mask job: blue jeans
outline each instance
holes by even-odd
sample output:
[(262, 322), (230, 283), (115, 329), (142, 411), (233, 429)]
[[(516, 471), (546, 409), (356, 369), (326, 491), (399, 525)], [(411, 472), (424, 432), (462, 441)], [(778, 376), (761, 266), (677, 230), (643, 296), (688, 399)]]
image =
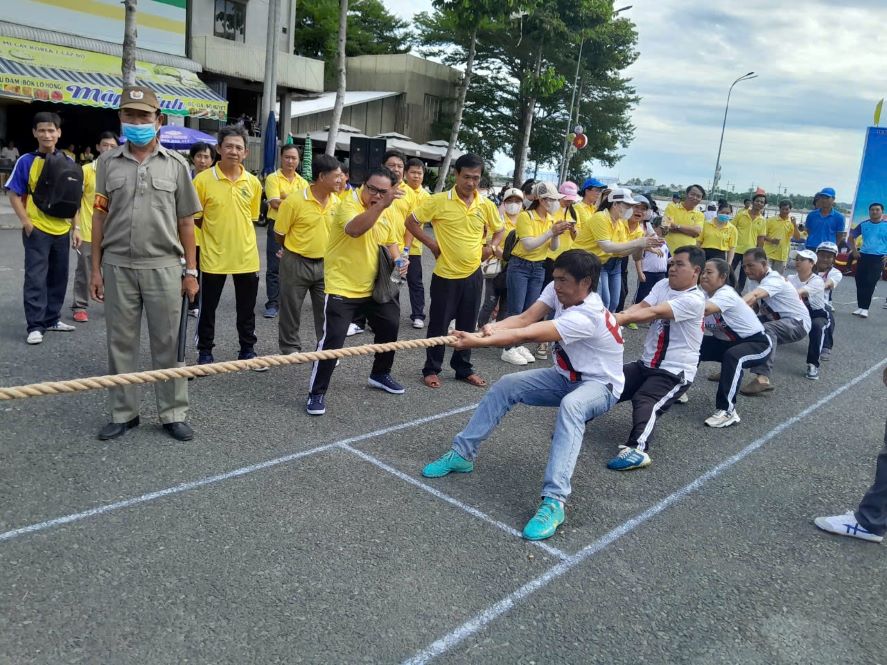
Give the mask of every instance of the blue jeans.
[(534, 304), (541, 294), (545, 273), (544, 261), (529, 261), (519, 257), (513, 256), (508, 263), (506, 276), (508, 315), (512, 316), (521, 314)]
[(621, 261), (617, 258), (611, 259), (604, 263), (601, 270), (598, 289), (598, 293), (603, 301), (603, 306), (607, 309), (613, 312), (618, 305), (621, 289)]
[(484, 397), (464, 430), (454, 437), (453, 449), (464, 458), (475, 461), (480, 445), (490, 434), (506, 413), (519, 402), (533, 406), (559, 407), (541, 495), (565, 502), (571, 492), (570, 480), (582, 445), (586, 422), (607, 412), (617, 401), (607, 386), (595, 381), (571, 382), (552, 367), (509, 374), (497, 381)]

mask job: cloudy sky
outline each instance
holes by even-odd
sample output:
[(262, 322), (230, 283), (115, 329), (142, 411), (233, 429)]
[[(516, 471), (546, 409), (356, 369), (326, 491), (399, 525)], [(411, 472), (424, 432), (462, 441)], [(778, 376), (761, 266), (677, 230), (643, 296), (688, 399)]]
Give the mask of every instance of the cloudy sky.
[[(774, 193), (779, 185), (791, 192), (811, 194), (825, 185), (836, 187), (839, 201), (851, 201), (859, 168), (865, 127), (872, 123), (875, 103), (887, 94), (887, 69), (884, 65), (884, 27), (887, 23), (887, 4), (881, 0), (843, 0), (839, 3), (822, 0), (707, 0), (627, 0), (616, 4), (633, 4), (626, 14), (638, 25), (640, 58), (628, 71), (642, 100), (632, 115), (637, 134), (622, 159), (614, 168), (597, 167), (595, 175), (654, 178), (659, 182), (709, 185), (712, 178), (727, 91), (733, 79), (754, 70), (760, 77), (737, 85), (732, 96), (723, 149), (721, 184), (733, 183), (738, 191), (756, 185)], [(382, 0), (396, 13), (405, 17), (430, 8), (430, 0)], [(506, 157), (498, 159), (499, 171), (514, 163)]]

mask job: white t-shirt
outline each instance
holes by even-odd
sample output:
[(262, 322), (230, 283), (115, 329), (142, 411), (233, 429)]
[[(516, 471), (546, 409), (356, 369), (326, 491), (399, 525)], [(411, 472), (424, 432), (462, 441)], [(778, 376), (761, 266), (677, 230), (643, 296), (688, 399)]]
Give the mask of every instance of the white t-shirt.
[(593, 292), (580, 304), (565, 309), (556, 295), (553, 283), (549, 283), (538, 299), (554, 311), (553, 322), (562, 340), (557, 342), (553, 359), (559, 373), (571, 380), (595, 381), (605, 385), (609, 384), (614, 397), (619, 398), (624, 387), (623, 358), (624, 342), (614, 316), (604, 308), (600, 296)]
[[(658, 249), (663, 252), (663, 256), (659, 256), (650, 250), (645, 250), (642, 259), (642, 268), (644, 272), (666, 273), (668, 269), (668, 261), (671, 255), (667, 245), (663, 244)], [(658, 237), (652, 227), (647, 228), (646, 235), (652, 237)]]
[(713, 334), (718, 339), (733, 341), (750, 337), (764, 332), (764, 327), (753, 310), (745, 302), (733, 287), (725, 284), (707, 299), (719, 307), (721, 312), (705, 316), (704, 322), (705, 328)]
[(806, 306), (799, 296), (794, 286), (790, 284), (777, 272), (771, 269), (759, 283), (749, 279), (749, 291), (760, 288), (767, 292), (768, 296), (759, 301), (764, 307), (763, 315), (769, 312), (776, 314), (776, 318), (790, 318), (802, 321), (806, 332), (810, 332), (811, 324), (810, 316)]
[(703, 334), (702, 324), (705, 306), (705, 297), (698, 285), (684, 291), (678, 291), (671, 288), (667, 279), (658, 282), (643, 300), (653, 306), (667, 301), (672, 308), (675, 319), (671, 320), (656, 319), (651, 325), (647, 335), (641, 360), (648, 367), (662, 369), (677, 376), (683, 375), (684, 382), (692, 382), (695, 377)]
[(824, 283), (830, 280), (834, 283), (834, 288), (826, 288), (826, 298), (828, 302), (832, 302), (833, 290), (839, 285), (844, 275), (836, 268), (832, 267), (827, 271), (821, 272), (817, 272), (822, 279)]
[(806, 282), (802, 282), (797, 274), (788, 275), (788, 281), (796, 290), (807, 289), (807, 295), (806, 302), (810, 310), (824, 310), (826, 301), (824, 280), (814, 272)]

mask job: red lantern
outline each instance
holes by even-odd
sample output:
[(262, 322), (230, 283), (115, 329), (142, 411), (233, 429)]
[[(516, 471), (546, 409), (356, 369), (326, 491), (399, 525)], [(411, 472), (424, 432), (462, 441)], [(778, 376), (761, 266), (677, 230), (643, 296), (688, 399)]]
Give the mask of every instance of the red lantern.
[(581, 134), (577, 134), (573, 142), (574, 147), (578, 149), (584, 149), (588, 144), (588, 137), (583, 133), (579, 133)]

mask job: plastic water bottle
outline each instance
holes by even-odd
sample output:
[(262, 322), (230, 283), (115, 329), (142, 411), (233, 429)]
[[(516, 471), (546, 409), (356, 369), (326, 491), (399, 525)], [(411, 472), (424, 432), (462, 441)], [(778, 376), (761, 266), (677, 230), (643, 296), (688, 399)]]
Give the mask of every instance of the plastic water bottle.
[(398, 284), (404, 283), (400, 273), (400, 269), (409, 262), (408, 261), (410, 247), (406, 246), (401, 254), (395, 261), (395, 266), (390, 278), (393, 283)]

